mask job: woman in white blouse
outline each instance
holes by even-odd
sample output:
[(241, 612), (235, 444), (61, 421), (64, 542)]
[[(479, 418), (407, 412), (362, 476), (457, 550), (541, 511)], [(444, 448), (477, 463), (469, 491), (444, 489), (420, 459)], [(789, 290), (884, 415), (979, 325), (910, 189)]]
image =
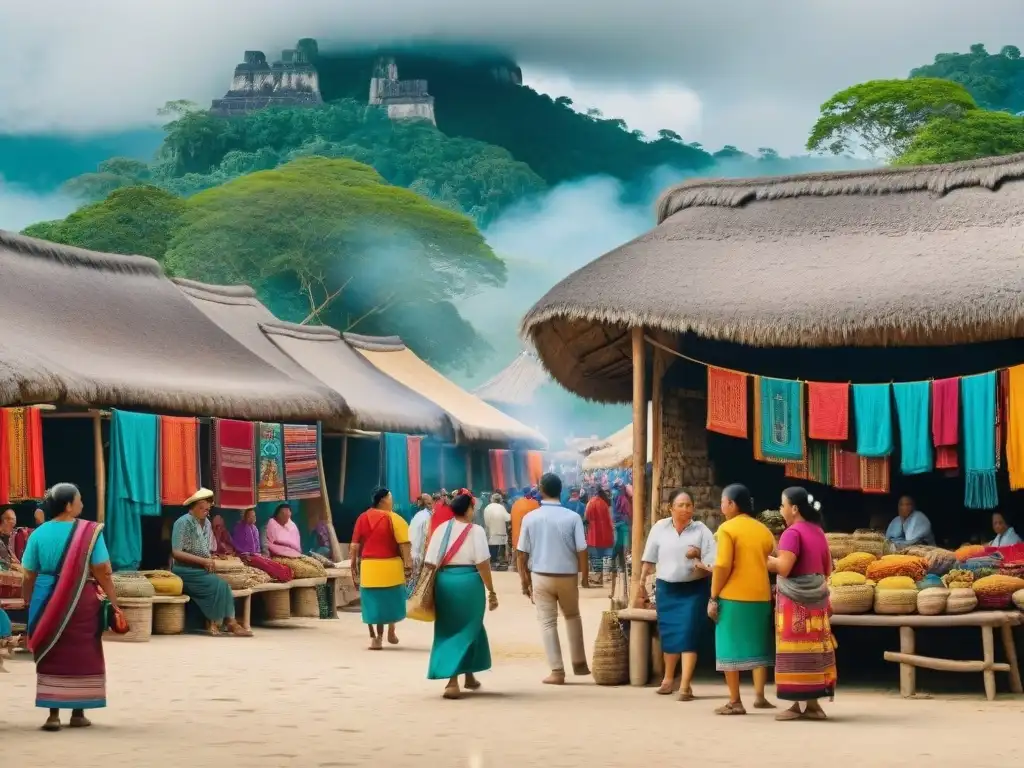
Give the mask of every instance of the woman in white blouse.
[(428, 669), (428, 680), (448, 680), (443, 695), (447, 699), (461, 698), (458, 676), (465, 675), (464, 687), (473, 692), (481, 687), (474, 674), (492, 667), (487, 635), (483, 623), (485, 611), (484, 588), (487, 592), (486, 607), (495, 610), (499, 604), (493, 587), (487, 534), (481, 526), (473, 524), (474, 499), (468, 491), (460, 494), (449, 504), (455, 518), (439, 526), (431, 536), (424, 561), (438, 568), (435, 580), (435, 610), (434, 635)]
[(681, 658), (682, 666), (679, 701), (694, 700), (691, 684), (697, 661), (697, 652), (702, 638), (710, 626), (706, 610), (710, 592), (710, 577), (716, 554), (714, 535), (702, 522), (693, 520), (694, 506), (692, 498), (684, 489), (673, 492), (670, 501), (671, 517), (660, 520), (651, 528), (642, 557), (641, 585), (653, 571), (656, 577), (655, 593), (658, 627), (664, 658), (664, 678), (656, 693), (666, 695), (673, 693), (675, 673)]

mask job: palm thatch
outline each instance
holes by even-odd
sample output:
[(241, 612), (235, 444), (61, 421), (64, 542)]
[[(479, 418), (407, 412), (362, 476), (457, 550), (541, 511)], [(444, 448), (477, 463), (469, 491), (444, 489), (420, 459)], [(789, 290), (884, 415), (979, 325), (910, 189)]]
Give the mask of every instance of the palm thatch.
[(524, 350), (504, 369), (473, 391), (474, 395), (487, 402), (498, 407), (523, 407), (531, 404), (537, 391), (552, 380), (541, 364), (535, 353)]
[[(623, 468), (632, 467), (633, 457), (633, 426), (632, 422), (605, 439), (603, 446), (586, 454), (582, 464), (584, 470)], [(652, 410), (648, 403), (647, 444), (647, 451), (646, 456), (653, 457), (653, 449)]]
[(343, 406), (277, 371), (217, 327), (182, 295), (153, 259), (92, 252), (0, 231), (0, 405), (51, 403), (87, 407), (111, 407), (240, 418), (312, 420), (337, 416)]
[(1024, 273), (1019, 264), (1024, 231), (1024, 154), (947, 165), (754, 179), (690, 181), (670, 189), (657, 202), (658, 227), (608, 253), (561, 281), (527, 313), (520, 328), (554, 378), (579, 395), (603, 401), (630, 400), (629, 328), (637, 326), (760, 347), (935, 346), (1019, 338), (1024, 334)]
[(354, 334), (344, 334), (345, 340), (379, 370), (433, 402), (448, 414), (460, 442), (476, 442), (532, 448), (547, 448), (547, 441), (543, 436), (453, 383), (426, 363), (405, 346), (398, 336), (376, 337)]

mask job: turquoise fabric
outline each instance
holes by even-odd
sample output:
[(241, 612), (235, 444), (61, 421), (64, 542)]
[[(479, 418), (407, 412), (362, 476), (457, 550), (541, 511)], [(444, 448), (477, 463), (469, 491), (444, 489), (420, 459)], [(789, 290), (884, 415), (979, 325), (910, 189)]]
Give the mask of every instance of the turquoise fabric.
[(382, 437), (383, 441), (385, 476), (385, 486), (392, 492), (393, 510), (401, 516), (408, 522), (411, 518), (412, 512), (412, 506), (410, 502), (410, 481), (408, 465), (408, 453), (407, 436), (403, 434), (384, 433)]
[(138, 570), (142, 555), (141, 516), (158, 516), (161, 512), (159, 491), (158, 452), (158, 416), (113, 410), (110, 443), (110, 466), (108, 474), (106, 524), (104, 532), (113, 570)]
[(890, 390), (890, 384), (852, 384), (857, 450), (858, 455), (871, 458), (890, 456), (893, 448), (893, 435)]
[(405, 620), (407, 603), (407, 589), (405, 583), (390, 587), (373, 588), (365, 587), (360, 587), (361, 616), (363, 623), (368, 625), (387, 624), (393, 624)]
[(998, 495), (996, 479), (996, 442), (995, 433), (996, 411), (996, 372), (961, 378), (961, 390), (960, 394), (963, 430), (965, 486), (965, 507), (973, 509), (994, 509), (998, 504)]
[(453, 491), (459, 488), (465, 487), (468, 481), (467, 474), (467, 450), (464, 446), (444, 445), (441, 450), (442, 472), (441, 485), (449, 491)]
[[(34, 530), (29, 538), (22, 559), (23, 568), (40, 574), (56, 574), (75, 521), (51, 520), (44, 523)], [(94, 546), (90, 561), (91, 565), (100, 565), (110, 560), (107, 546), (101, 535)]]
[(11, 622), (7, 613), (2, 609), (0, 609), (0, 640), (11, 636), (13, 631)]
[(488, 639), (484, 624), (486, 605), (485, 588), (475, 566), (457, 566), (442, 569), (436, 573), (435, 588), (436, 617), (427, 675), (430, 680), (446, 680), (457, 675), (472, 674), (490, 669), (492, 663)]
[(920, 382), (894, 383), (893, 389), (900, 432), (901, 473), (908, 475), (926, 473), (934, 468), (931, 430), (931, 405), (930, 400), (931, 384), (928, 380)]
[(765, 458), (784, 461), (801, 461), (804, 457), (804, 428), (802, 408), (802, 382), (797, 381), (760, 377), (761, 451)]
[(421, 487), (423, 492), (432, 494), (437, 491), (443, 486), (442, 479), (442, 458), (443, 448), (440, 442), (428, 438), (423, 440), (421, 444)]

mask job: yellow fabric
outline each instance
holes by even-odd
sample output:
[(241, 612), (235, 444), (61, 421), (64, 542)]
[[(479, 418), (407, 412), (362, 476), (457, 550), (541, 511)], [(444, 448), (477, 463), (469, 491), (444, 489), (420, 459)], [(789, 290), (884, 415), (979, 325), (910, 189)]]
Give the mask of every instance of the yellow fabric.
[[(380, 588), (397, 586), (406, 582), (402, 557), (383, 559), (361, 559), (360, 574), (360, 585), (370, 588)], [(390, 512), (396, 542), (400, 545), (410, 543), (409, 524), (397, 513)]]
[(715, 579), (724, 579), (724, 585), (718, 595), (722, 599), (751, 602), (766, 602), (772, 598), (767, 567), (767, 558), (775, 548), (774, 537), (767, 527), (749, 515), (739, 515), (720, 524), (716, 534), (717, 554), (715, 565)]
[(916, 584), (912, 578), (905, 576), (891, 576), (883, 578), (878, 581), (876, 589), (881, 590), (907, 590), (916, 588)]
[(1024, 364), (1009, 368), (1008, 380), (1008, 422), (1006, 438), (1007, 464), (1011, 491), (1024, 489)]
[(834, 586), (848, 586), (863, 585), (867, 583), (867, 579), (863, 574), (853, 571), (837, 571), (830, 576), (830, 584)]

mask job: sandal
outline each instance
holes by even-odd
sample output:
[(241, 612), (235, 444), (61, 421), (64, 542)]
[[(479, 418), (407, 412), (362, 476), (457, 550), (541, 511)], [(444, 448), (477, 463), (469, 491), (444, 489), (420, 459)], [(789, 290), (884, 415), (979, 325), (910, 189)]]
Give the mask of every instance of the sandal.
[(674, 682), (669, 682), (663, 681), (660, 686), (656, 690), (656, 695), (669, 695), (673, 693), (674, 689)]
[(48, 719), (40, 729), (47, 732), (56, 732), (62, 730), (62, 725), (59, 719)]
[(718, 715), (724, 715), (728, 716), (733, 715), (746, 715), (747, 713), (741, 702), (731, 702), (715, 709), (714, 713)]
[(240, 625), (237, 624), (232, 627), (229, 627), (229, 631), (232, 636), (239, 637), (250, 637), (250, 638), (254, 636), (252, 631), (247, 629)]
[(460, 689), (456, 686), (449, 686), (446, 687), (442, 696), (445, 699), (453, 700), (462, 698), (462, 693)]
[(684, 689), (681, 689), (677, 698), (678, 701), (684, 702), (688, 702), (692, 701), (696, 698), (692, 692), (692, 689), (688, 688)]
[(790, 721), (802, 719), (805, 717), (805, 713), (798, 710), (790, 709), (786, 709), (775, 716), (775, 721)]
[(479, 690), (482, 686), (479, 680), (474, 677), (469, 677), (464, 683), (464, 688), (468, 690), (473, 691)]
[(822, 709), (818, 708), (816, 709), (807, 709), (803, 714), (803, 718), (810, 720), (823, 721), (828, 719), (826, 714)]
[(753, 706), (756, 709), (761, 709), (765, 710), (770, 709), (777, 709), (776, 705), (771, 703), (766, 698), (763, 697), (755, 699)]
[(369, 646), (369, 650), (377, 651), (382, 650), (383, 646), (382, 638), (377, 637), (373, 637)]
[(70, 718), (69, 725), (72, 728), (81, 728), (90, 727), (92, 724), (90, 720), (83, 715), (81, 716), (73, 716)]

